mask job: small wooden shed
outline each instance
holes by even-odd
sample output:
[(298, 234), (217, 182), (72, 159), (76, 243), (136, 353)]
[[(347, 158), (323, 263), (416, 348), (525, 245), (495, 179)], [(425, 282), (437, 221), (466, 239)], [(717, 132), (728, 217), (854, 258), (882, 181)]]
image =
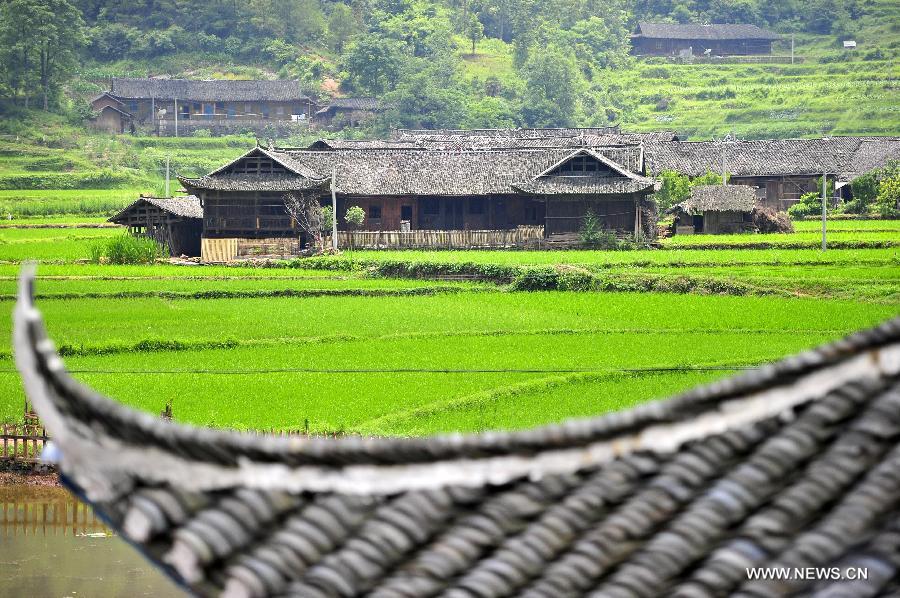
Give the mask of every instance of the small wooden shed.
[(752, 211), (756, 207), (757, 199), (755, 188), (747, 185), (701, 185), (693, 188), (690, 198), (672, 207), (669, 211), (675, 214), (676, 233), (685, 234), (718, 234), (742, 232), (752, 228)]
[(200, 199), (193, 195), (165, 198), (142, 196), (108, 220), (127, 227), (132, 234), (150, 237), (167, 246), (172, 256), (186, 255), (191, 256), (200, 256), (203, 213)]

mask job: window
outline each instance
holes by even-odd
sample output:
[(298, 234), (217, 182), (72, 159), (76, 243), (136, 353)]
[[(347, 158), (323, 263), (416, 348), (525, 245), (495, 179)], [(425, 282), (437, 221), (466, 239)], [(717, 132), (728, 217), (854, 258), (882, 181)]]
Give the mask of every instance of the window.
[(264, 104), (262, 107), (262, 115), (263, 119), (268, 119), (270, 115), (270, 110), (268, 105)]
[(138, 110), (138, 101), (136, 100), (129, 100), (128, 106), (129, 110), (132, 114), (135, 114)]
[(413, 209), (411, 205), (402, 205), (401, 208), (401, 220), (411, 221), (413, 217)]
[(368, 208), (368, 218), (371, 220), (380, 220), (382, 215), (381, 205), (370, 204)]
[(551, 172), (550, 175), (565, 176), (582, 176), (583, 173), (600, 173), (602, 172), (611, 173), (611, 169), (600, 163), (594, 157), (583, 155), (578, 155), (562, 164)]
[(276, 114), (280, 116), (283, 116), (285, 112), (284, 109), (284, 107), (279, 105), (276, 109)]
[(251, 103), (246, 103), (244, 106), (244, 113), (248, 115), (253, 113), (253, 107)]
[(438, 215), (440, 212), (440, 206), (438, 198), (425, 198), (423, 205), (423, 213), (427, 215)]
[(484, 198), (470, 198), (469, 203), (469, 213), (478, 215), (479, 214), (484, 214), (485, 210), (485, 202)]

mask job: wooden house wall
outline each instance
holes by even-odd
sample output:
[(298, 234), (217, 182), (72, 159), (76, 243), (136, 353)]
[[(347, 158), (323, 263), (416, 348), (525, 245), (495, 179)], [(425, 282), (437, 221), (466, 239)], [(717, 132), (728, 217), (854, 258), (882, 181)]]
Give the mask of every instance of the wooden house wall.
[(733, 176), (729, 177), (729, 183), (739, 185), (750, 185), (758, 188), (757, 193), (761, 204), (774, 209), (783, 211), (798, 201), (801, 196), (806, 193), (820, 191), (819, 177), (814, 175), (804, 175), (790, 176), (774, 175), (772, 176)]
[[(220, 102), (203, 102), (180, 97), (177, 102), (178, 108), (178, 119), (183, 120), (257, 120), (261, 119), (282, 120), (291, 120), (291, 114), (303, 114), (309, 117), (311, 109), (310, 103), (306, 101), (280, 102), (269, 101), (245, 102), (228, 101)], [(166, 109), (165, 120), (174, 120), (175, 108), (175, 100), (169, 99), (136, 98), (138, 99), (123, 99), (124, 109), (133, 115), (139, 123), (152, 122), (160, 109)]]
[(91, 128), (113, 134), (120, 134), (125, 132), (127, 122), (121, 113), (109, 108), (101, 110), (98, 116), (91, 123)]
[(703, 224), (703, 232), (710, 234), (724, 234), (742, 232), (752, 223), (749, 212), (729, 211), (708, 211), (704, 213)]
[(711, 49), (711, 55), (760, 55), (771, 54), (772, 41), (765, 40), (696, 40), (645, 38), (633, 38), (632, 53), (638, 55), (659, 55), (664, 56), (677, 55), (682, 51), (691, 48), (694, 55), (702, 55), (706, 49)]
[(585, 214), (590, 210), (600, 219), (605, 229), (627, 232), (635, 232), (636, 204), (635, 199), (627, 198), (612, 200), (600, 200), (583, 196), (577, 196), (570, 199), (550, 198), (547, 203), (547, 217), (545, 228), (547, 235), (570, 233), (578, 232), (582, 226)]
[(265, 238), (283, 236), (296, 236), (300, 229), (292, 222), (285, 209), (283, 192), (235, 191), (209, 191), (202, 194), (204, 210), (203, 227), (203, 236), (210, 238)]
[[(549, 234), (579, 231), (585, 215), (590, 209), (599, 217), (605, 228), (629, 232), (635, 228), (635, 198), (624, 196), (611, 200), (601, 200), (589, 196), (545, 197), (509, 195), (505, 196), (438, 197), (404, 196), (372, 197), (338, 196), (338, 225), (346, 231), (345, 216), (348, 206), (360, 206), (367, 215), (361, 231), (400, 231), (402, 220), (409, 220), (411, 230), (501, 230), (546, 224)], [(208, 238), (269, 238), (281, 236), (297, 236), (301, 231), (285, 213), (282, 192), (213, 192), (203, 193), (204, 217), (203, 237)], [(331, 205), (330, 197), (322, 195), (321, 205)]]

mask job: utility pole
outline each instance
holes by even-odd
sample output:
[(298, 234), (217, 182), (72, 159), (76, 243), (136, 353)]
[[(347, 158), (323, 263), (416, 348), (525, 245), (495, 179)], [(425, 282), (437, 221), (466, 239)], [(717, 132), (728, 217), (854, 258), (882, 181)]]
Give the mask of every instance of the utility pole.
[(336, 181), (336, 167), (334, 167), (332, 172), (331, 183), (332, 209), (332, 248), (336, 253), (338, 250), (338, 239), (337, 232), (338, 234), (337, 219), (338, 219), (336, 193), (335, 187)]
[(165, 179), (165, 197), (167, 198), (171, 197), (170, 192), (170, 159), (168, 155), (166, 156)]
[(823, 172), (822, 181), (822, 213), (821, 211), (822, 219), (822, 252), (826, 251), (827, 247), (826, 234), (826, 215), (827, 173)]
[(177, 139), (178, 135), (178, 110), (177, 97), (174, 100), (174, 135)]
[(791, 63), (793, 66), (794, 62), (794, 33), (792, 33), (791, 36)]

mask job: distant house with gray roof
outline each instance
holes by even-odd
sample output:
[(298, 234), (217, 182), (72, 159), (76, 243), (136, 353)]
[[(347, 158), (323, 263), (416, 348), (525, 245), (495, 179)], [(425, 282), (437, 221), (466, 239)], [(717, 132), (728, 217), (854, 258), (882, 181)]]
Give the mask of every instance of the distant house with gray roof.
[(673, 56), (689, 53), (695, 55), (711, 54), (716, 56), (729, 55), (744, 55), (771, 54), (772, 42), (779, 39), (779, 35), (751, 24), (688, 24), (640, 22), (631, 38), (633, 55), (646, 55)]
[(689, 198), (670, 209), (676, 217), (676, 232), (683, 234), (697, 234), (701, 233), (716, 234), (742, 232), (752, 227), (752, 212), (758, 203), (755, 188), (744, 185), (702, 185), (694, 187)]
[(92, 101), (92, 107), (101, 114), (111, 106), (130, 117), (127, 127), (103, 127), (113, 132), (122, 132), (132, 125), (160, 135), (188, 135), (200, 128), (219, 134), (247, 131), (262, 132), (273, 129), (279, 132), (285, 129), (285, 123), (307, 122), (316, 107), (311, 99), (302, 92), (297, 81), (281, 80), (192, 80), (157, 78), (111, 78), (109, 89)]

